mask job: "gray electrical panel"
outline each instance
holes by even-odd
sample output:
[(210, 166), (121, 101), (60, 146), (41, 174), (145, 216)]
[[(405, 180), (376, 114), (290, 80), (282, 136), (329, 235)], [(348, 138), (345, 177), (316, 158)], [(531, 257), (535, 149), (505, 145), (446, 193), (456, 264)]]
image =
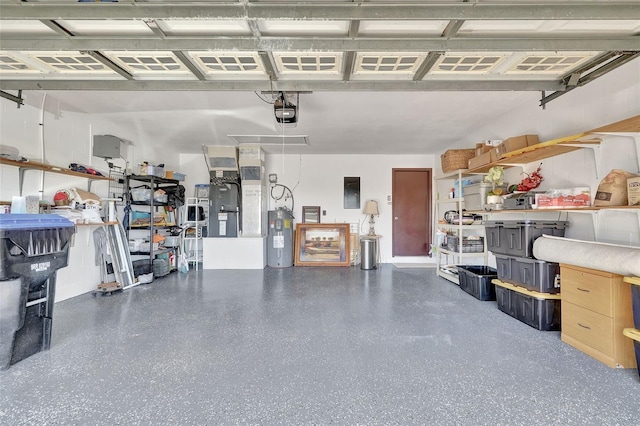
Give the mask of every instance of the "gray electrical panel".
[(282, 268), (293, 266), (294, 261), (293, 256), (294, 235), (293, 228), (293, 217), (288, 209), (280, 208), (268, 211), (268, 229), (267, 252), (267, 264), (269, 267)]
[(112, 135), (93, 135), (93, 156), (107, 159), (118, 158), (126, 158), (127, 150), (127, 141)]

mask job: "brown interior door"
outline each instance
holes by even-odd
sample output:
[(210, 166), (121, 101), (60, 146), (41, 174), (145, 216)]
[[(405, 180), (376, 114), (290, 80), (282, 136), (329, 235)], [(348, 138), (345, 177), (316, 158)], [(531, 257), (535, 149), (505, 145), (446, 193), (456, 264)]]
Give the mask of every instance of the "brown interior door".
[(393, 217), (392, 256), (423, 256), (428, 255), (431, 241), (431, 211), (432, 173), (431, 169), (392, 169), (392, 207)]

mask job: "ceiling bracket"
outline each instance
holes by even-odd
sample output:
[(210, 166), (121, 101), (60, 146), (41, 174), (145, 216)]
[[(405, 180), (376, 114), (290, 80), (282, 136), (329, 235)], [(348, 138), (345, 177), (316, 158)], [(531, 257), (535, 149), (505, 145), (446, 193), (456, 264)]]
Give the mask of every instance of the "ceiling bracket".
[(23, 106), (24, 104), (24, 98), (22, 98), (22, 90), (18, 90), (18, 95), (13, 95), (4, 91), (0, 91), (0, 97), (7, 99), (16, 103), (17, 105), (18, 110), (22, 104)]
[[(576, 88), (581, 87), (587, 84), (630, 61), (640, 56), (640, 51), (631, 51), (627, 52), (612, 52), (588, 66), (584, 66), (581, 70), (570, 75), (564, 89), (556, 91), (547, 96), (544, 92), (540, 101), (540, 105), (544, 108), (546, 104)], [(576, 79), (576, 74), (580, 74), (587, 69), (592, 69), (589, 73)], [(563, 81), (567, 81), (566, 77)]]
[(581, 76), (580, 73), (576, 72), (573, 72), (569, 77), (567, 83), (566, 82), (567, 87), (576, 87), (578, 84)]

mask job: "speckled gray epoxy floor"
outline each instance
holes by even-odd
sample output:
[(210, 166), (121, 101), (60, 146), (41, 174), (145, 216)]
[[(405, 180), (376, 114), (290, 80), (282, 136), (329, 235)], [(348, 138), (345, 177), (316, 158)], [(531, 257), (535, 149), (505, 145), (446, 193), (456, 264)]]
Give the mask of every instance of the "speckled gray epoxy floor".
[(614, 370), (562, 343), (557, 332), (539, 332), (499, 311), (494, 302), (480, 302), (428, 269), (400, 269), (383, 264), (378, 271), (363, 271), (357, 268), (294, 268), (257, 271), (203, 271), (172, 275), (110, 297), (84, 295), (55, 305), (52, 350), (37, 354), (0, 373), (0, 424), (129, 425), (299, 424), (394, 425), (421, 424), (454, 425), (640, 425), (640, 381), (635, 370)]

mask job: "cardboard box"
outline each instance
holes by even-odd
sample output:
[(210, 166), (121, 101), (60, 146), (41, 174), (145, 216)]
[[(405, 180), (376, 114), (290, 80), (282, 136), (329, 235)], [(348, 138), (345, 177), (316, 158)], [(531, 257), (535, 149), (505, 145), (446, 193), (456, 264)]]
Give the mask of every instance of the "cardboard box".
[(468, 169), (474, 169), (493, 162), (498, 160), (495, 148), (491, 148), (490, 151), (484, 153), (479, 156), (474, 157), (470, 159), (469, 158), (469, 162)]
[(498, 152), (499, 158), (502, 158), (506, 153), (522, 149), (535, 144), (539, 143), (539, 139), (537, 135), (523, 135), (515, 137), (509, 138), (495, 148)]
[(627, 179), (628, 205), (636, 205), (640, 206), (640, 177), (632, 177)]
[(477, 143), (476, 146), (476, 152), (475, 156), (479, 156), (485, 153), (490, 151), (493, 147), (489, 145), (487, 145), (483, 143)]
[(170, 170), (166, 171), (165, 170), (165, 175), (164, 177), (168, 179), (172, 179), (181, 181), (185, 179), (186, 176), (184, 174)]
[(540, 143), (540, 141), (538, 135), (527, 135), (527, 146), (531, 146)]

